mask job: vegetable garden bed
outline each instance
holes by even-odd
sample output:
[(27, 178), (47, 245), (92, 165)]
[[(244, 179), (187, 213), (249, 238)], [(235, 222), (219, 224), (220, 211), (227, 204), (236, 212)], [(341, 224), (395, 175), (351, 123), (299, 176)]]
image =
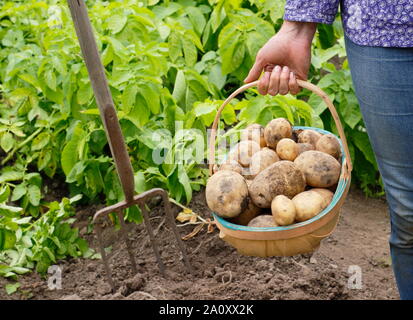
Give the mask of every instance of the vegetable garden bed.
[[(3, 1), (0, 6), (0, 280), (11, 292), (17, 289), (22, 298), (39, 274), (29, 275), (34, 270), (43, 276), (50, 266), (67, 258), (65, 265), (98, 266), (101, 261), (77, 259), (98, 257), (72, 224), (81, 217), (75, 208), (94, 206), (99, 203), (112, 204), (122, 200), (123, 196), (107, 143), (66, 2), (57, 0), (31, 1)], [(283, 1), (258, 0), (146, 1), (129, 0), (125, 1), (86, 1), (89, 11), (135, 174), (136, 193), (155, 187), (165, 188), (176, 202), (187, 204), (191, 202), (193, 194), (201, 191), (206, 182), (207, 170), (202, 162), (206, 157), (207, 131), (222, 100), (241, 84), (253, 62), (258, 50), (279, 28), (282, 22)], [(309, 80), (324, 90), (335, 104), (342, 119), (354, 163), (353, 180), (367, 195), (382, 195), (382, 188), (376, 164), (361, 117), (351, 83), (340, 24), (336, 21), (332, 26), (320, 26), (313, 45), (313, 57)], [(333, 121), (318, 97), (305, 90), (300, 93), (299, 100), (289, 95), (276, 97), (260, 96), (254, 89), (245, 93), (244, 100), (236, 100), (223, 112), (219, 128), (231, 128), (228, 137), (251, 123), (266, 124), (271, 118), (284, 117), (294, 124), (319, 127), (335, 133)], [(127, 209), (127, 221), (140, 223), (142, 218), (138, 208)], [(206, 253), (201, 241), (190, 248)], [(211, 245), (226, 250), (223, 244), (218, 245), (212, 237)], [(47, 292), (36, 297), (47, 297)]]

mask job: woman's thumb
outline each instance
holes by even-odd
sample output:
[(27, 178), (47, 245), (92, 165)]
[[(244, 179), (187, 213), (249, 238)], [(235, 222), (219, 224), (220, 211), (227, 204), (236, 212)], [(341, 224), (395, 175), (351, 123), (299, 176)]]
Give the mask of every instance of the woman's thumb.
[(248, 83), (256, 80), (260, 77), (263, 67), (261, 63), (257, 61), (256, 61), (250, 71), (248, 75), (244, 80), (244, 83)]

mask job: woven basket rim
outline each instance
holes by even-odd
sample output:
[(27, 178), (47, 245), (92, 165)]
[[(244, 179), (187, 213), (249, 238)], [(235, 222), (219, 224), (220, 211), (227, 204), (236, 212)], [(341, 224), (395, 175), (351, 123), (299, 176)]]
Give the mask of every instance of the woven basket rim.
[[(301, 222), (286, 226), (268, 227), (252, 227), (235, 224), (219, 216), (214, 212), (212, 213), (214, 218), (220, 224), (225, 228), (236, 231), (266, 232), (282, 231), (286, 231), (295, 229), (306, 226), (322, 218), (335, 208), (338, 202), (342, 197), (347, 187), (347, 185), (350, 181), (351, 173), (348, 179), (340, 178), (335, 192), (332, 200), (328, 206), (322, 211), (311, 219)], [(294, 129), (302, 130), (309, 129), (319, 132), (323, 134), (333, 134), (338, 140), (340, 144), (340, 148), (342, 153), (342, 166), (345, 162), (346, 158), (343, 146), (341, 139), (331, 132), (320, 128), (304, 126), (293, 126), (293, 130)]]

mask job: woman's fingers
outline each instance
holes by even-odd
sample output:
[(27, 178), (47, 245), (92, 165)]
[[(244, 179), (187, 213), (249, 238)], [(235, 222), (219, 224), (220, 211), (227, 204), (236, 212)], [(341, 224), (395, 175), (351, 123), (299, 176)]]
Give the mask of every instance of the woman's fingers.
[(289, 91), (289, 87), (290, 71), (288, 67), (286, 66), (284, 66), (281, 73), (280, 77), (279, 86), (279, 94), (284, 95), (286, 95)]
[(294, 95), (299, 93), (300, 89), (298, 85), (296, 75), (286, 66), (282, 67), (278, 65), (274, 66), (276, 67), (271, 66), (271, 68), (264, 68), (264, 73), (260, 79), (258, 85), (258, 90), (261, 95), (269, 94), (273, 96), (278, 94), (285, 95), (289, 92)]
[(289, 83), (289, 89), (291, 94), (295, 95), (299, 93), (300, 89), (299, 84), (298, 86), (297, 80), (294, 73), (292, 72), (290, 72)]
[(281, 71), (281, 67), (277, 65), (277, 66), (274, 67), (271, 73), (270, 80), (268, 88), (268, 94), (272, 95), (273, 96), (277, 94), (278, 94), (279, 88), (279, 83)]
[(265, 71), (263, 76), (261, 77), (259, 82), (258, 85), (258, 90), (261, 95), (266, 95), (268, 91), (268, 88), (270, 80), (271, 72), (267, 71)]

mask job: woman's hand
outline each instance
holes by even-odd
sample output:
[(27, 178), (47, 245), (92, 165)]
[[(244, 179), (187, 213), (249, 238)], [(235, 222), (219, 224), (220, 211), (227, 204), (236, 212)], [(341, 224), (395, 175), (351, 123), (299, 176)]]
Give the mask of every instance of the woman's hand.
[(254, 64), (244, 82), (247, 83), (257, 80), (264, 69), (264, 73), (259, 82), (258, 89), (259, 93), (264, 95), (267, 94), (273, 95), (280, 94), (284, 95), (288, 93), (297, 94), (300, 90), (296, 78), (306, 81), (311, 61), (311, 43), (315, 33), (317, 23), (295, 22), (285, 21), (282, 26), (279, 32), (268, 41), (259, 51)]

